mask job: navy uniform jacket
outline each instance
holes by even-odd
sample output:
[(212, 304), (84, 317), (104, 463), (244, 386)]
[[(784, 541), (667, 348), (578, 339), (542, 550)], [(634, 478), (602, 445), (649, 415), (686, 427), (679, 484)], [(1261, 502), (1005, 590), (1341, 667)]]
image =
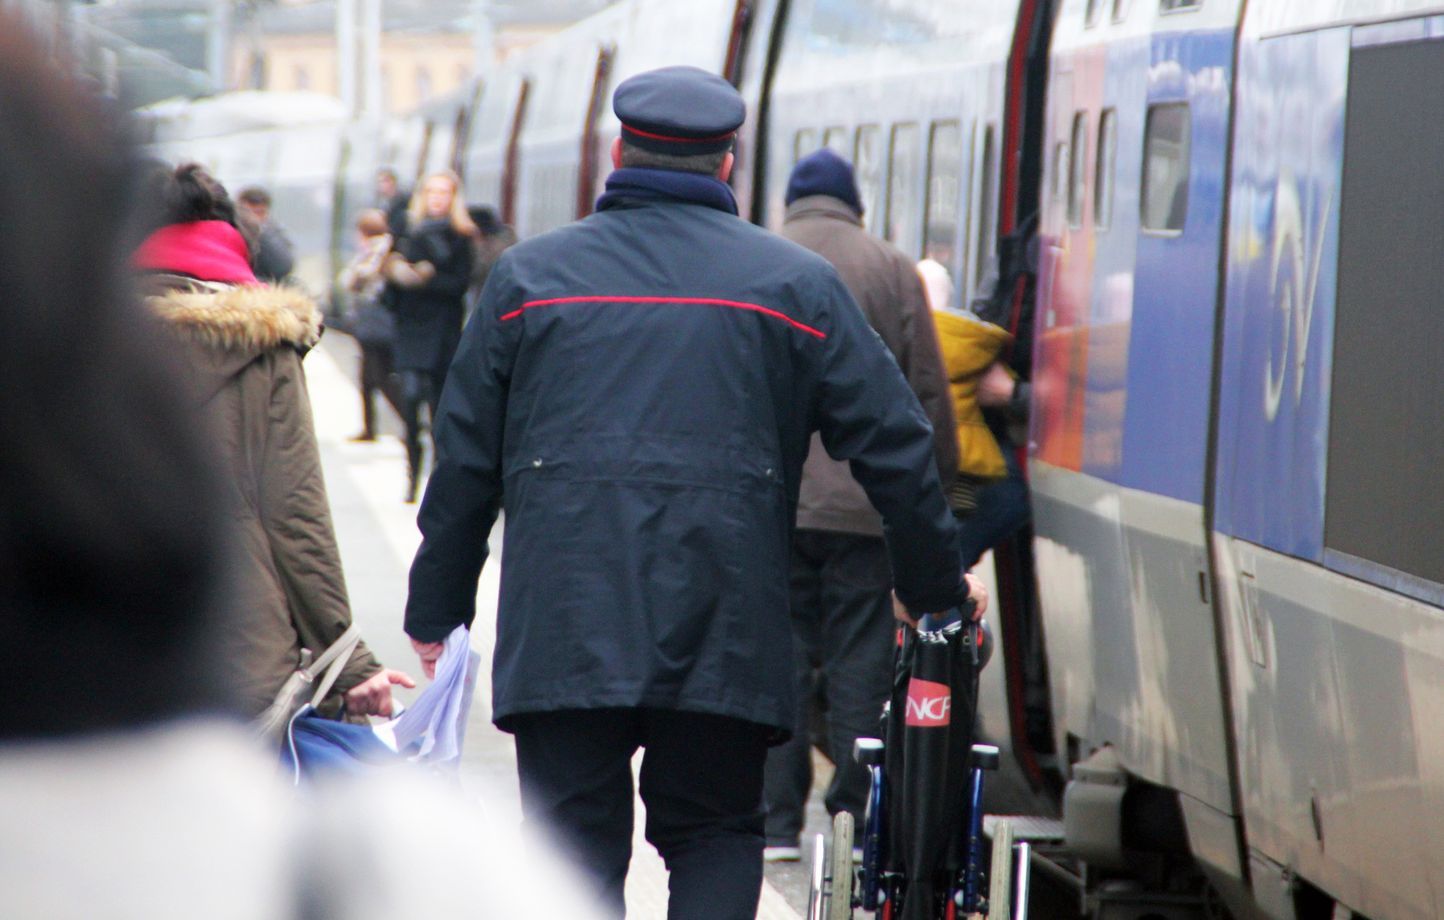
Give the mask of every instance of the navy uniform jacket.
[(585, 219), (510, 248), (496, 264), (465, 332), (441, 399), (435, 430), (438, 460), (418, 515), (424, 538), (411, 572), (405, 631), (421, 641), (440, 641), (458, 624), (470, 624), (489, 531), (504, 504), (506, 520), (493, 681), (493, 718), (504, 730), (511, 715), (560, 709), (646, 706), (728, 715), (788, 731), (795, 707), (788, 589), (790, 535), (810, 433), (819, 429), (829, 454), (846, 459), (884, 517), (897, 592), (914, 611), (944, 610), (966, 598), (956, 526), (939, 488), (929, 423), (898, 367), (828, 263), (804, 249), (712, 206), (663, 196), (622, 201)]

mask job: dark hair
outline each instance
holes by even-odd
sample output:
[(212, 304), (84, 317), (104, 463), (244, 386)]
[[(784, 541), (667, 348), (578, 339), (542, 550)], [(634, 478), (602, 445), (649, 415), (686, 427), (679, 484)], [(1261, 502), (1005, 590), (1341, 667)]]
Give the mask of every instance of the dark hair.
[(220, 220), (235, 226), (245, 239), (253, 264), (259, 249), (259, 227), (236, 207), (224, 186), (199, 163), (185, 163), (173, 168), (161, 161), (152, 160), (145, 163), (142, 173), (145, 221), (149, 231), (166, 225), (206, 220)]
[(622, 144), (621, 157), (622, 167), (633, 167), (663, 169), (712, 175), (718, 172), (729, 151), (722, 151), (713, 153), (681, 156), (654, 152), (631, 144), (624, 139)]
[(237, 196), (237, 201), (254, 206), (270, 207), (272, 203), (271, 195), (264, 189), (258, 186), (248, 186), (240, 191)]
[(159, 343), (160, 333), (130, 293), (126, 268), (138, 163), (105, 111), (48, 61), (21, 21), (0, 9), (0, 292), (0, 415), (6, 430), (0, 441), (0, 647), (7, 651), (0, 673), (0, 698), (22, 703), (0, 707), (0, 738), (50, 735), (137, 725), (222, 706), (225, 681), (218, 673), (215, 641), (221, 533), (210, 457), (179, 399), (180, 375)]

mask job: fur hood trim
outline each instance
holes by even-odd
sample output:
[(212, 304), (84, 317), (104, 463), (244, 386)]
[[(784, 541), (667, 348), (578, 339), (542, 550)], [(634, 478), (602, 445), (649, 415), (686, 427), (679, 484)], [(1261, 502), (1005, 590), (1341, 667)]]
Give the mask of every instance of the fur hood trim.
[(267, 350), (287, 345), (305, 350), (315, 345), (321, 335), (321, 311), (313, 299), (296, 288), (281, 286), (231, 286), (197, 282), (187, 289), (170, 291), (148, 297), (147, 302), (156, 315), (174, 328), (184, 337), (202, 345), (218, 349)]

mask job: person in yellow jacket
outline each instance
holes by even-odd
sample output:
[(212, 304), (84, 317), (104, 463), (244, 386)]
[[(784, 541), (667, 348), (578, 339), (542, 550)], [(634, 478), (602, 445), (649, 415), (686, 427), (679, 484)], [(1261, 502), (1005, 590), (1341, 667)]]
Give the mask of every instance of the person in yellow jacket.
[(1008, 372), (996, 359), (1013, 338), (1008, 331), (967, 311), (949, 309), (952, 284), (947, 269), (936, 261), (925, 259), (918, 266), (930, 304), (953, 405), (958, 447), (958, 474), (947, 490), (949, 500), (956, 514), (963, 515), (975, 511), (977, 490), (988, 483), (1005, 478), (1008, 472), (1003, 452), (984, 419), (979, 400), (979, 389), (989, 373)]

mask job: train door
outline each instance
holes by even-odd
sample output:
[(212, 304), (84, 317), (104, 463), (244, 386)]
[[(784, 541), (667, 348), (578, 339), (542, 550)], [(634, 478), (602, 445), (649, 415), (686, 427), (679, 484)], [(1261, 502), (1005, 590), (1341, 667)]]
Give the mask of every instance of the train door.
[[(1021, 380), (1032, 378), (1032, 312), (1036, 295), (1035, 267), (1029, 261), (1041, 198), (1045, 114), (1048, 95), (1049, 51), (1058, 10), (1058, 0), (1023, 0), (1018, 5), (1006, 66), (1002, 124), (981, 123), (975, 135), (977, 221), (974, 233), (971, 271), (964, 275), (960, 287), (988, 303), (989, 317), (1010, 329), (1016, 338), (1005, 359)], [(1012, 749), (1017, 762), (1033, 791), (1056, 787), (1057, 774), (1047, 771), (1057, 747), (1053, 738), (1046, 659), (1039, 616), (1030, 526), (1026, 526), (992, 548), (992, 558), (997, 585), (996, 618), (999, 627)]]

